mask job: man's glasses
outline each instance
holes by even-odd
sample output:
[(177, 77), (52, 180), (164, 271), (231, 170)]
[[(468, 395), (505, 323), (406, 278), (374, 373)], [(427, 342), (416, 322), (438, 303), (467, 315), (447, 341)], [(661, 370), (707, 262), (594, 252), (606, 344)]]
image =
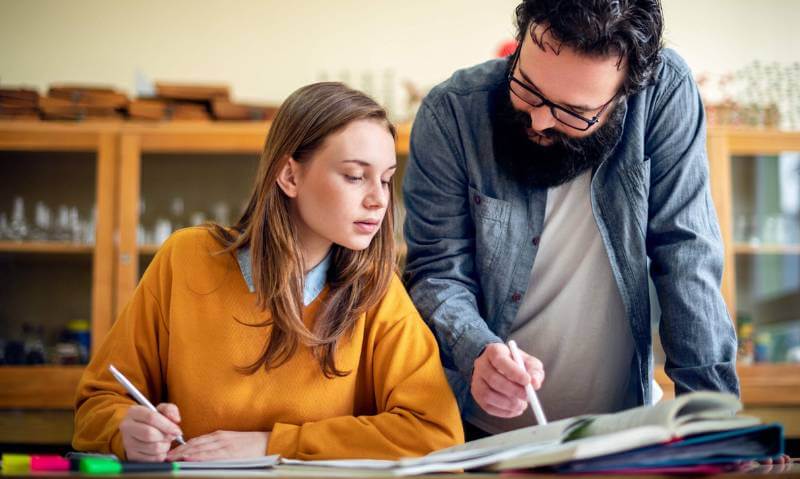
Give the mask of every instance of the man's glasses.
[(518, 62), (521, 48), (521, 44), (515, 52), (512, 65), (508, 75), (509, 87), (510, 91), (521, 100), (532, 107), (537, 108), (543, 106), (548, 106), (554, 118), (567, 126), (577, 130), (584, 131), (588, 130), (599, 121), (600, 116), (617, 96), (616, 94), (600, 108), (596, 115), (591, 118), (586, 118), (579, 114), (557, 104), (547, 99), (542, 95), (526, 84), (514, 77), (514, 72)]

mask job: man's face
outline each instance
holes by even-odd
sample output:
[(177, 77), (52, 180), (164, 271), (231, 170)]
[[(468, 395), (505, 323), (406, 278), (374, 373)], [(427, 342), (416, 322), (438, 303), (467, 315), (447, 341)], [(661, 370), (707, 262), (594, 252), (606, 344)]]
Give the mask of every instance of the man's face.
[[(526, 131), (531, 141), (546, 147), (554, 143), (553, 137), (556, 132), (575, 138), (581, 138), (590, 135), (604, 123), (609, 115), (602, 115), (612, 104), (624, 81), (626, 69), (617, 56), (591, 57), (576, 52), (570, 48), (560, 44), (540, 25), (530, 33), (539, 37), (544, 49), (532, 41), (529, 34), (525, 36), (512, 75), (514, 79), (509, 92), (511, 102), (515, 109), (530, 116), (531, 125)], [(585, 131), (573, 128), (566, 123), (581, 126), (578, 116), (588, 119), (598, 117), (599, 122)], [(533, 99), (534, 104), (544, 100), (556, 105), (555, 109), (548, 105), (533, 106), (524, 99)]]
[(550, 187), (565, 183), (590, 168), (597, 166), (613, 147), (620, 135), (623, 109), (618, 107), (623, 99), (617, 94), (623, 83), (626, 71), (624, 65), (619, 65), (619, 56), (592, 57), (580, 54), (552, 39), (549, 34), (534, 30), (535, 35), (540, 35), (544, 50), (526, 34), (513, 68), (508, 88), (496, 95), (494, 116), (495, 132), (495, 147), (499, 159), (511, 161), (512, 173), (535, 186)]

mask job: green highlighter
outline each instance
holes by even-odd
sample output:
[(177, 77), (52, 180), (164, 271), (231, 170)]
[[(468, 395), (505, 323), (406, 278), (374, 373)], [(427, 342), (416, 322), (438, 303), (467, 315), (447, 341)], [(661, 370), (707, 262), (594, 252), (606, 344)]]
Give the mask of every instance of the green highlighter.
[(130, 472), (170, 472), (179, 470), (179, 464), (170, 462), (155, 462), (151, 463), (145, 462), (121, 462), (113, 459), (97, 458), (85, 458), (80, 460), (80, 471), (89, 474), (116, 474)]

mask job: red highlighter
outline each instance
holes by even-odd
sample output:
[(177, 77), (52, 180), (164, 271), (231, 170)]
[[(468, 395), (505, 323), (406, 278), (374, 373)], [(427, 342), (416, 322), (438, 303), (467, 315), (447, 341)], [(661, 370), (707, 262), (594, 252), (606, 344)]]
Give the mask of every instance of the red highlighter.
[(57, 455), (32, 455), (30, 458), (30, 471), (70, 471), (70, 460), (69, 460)]

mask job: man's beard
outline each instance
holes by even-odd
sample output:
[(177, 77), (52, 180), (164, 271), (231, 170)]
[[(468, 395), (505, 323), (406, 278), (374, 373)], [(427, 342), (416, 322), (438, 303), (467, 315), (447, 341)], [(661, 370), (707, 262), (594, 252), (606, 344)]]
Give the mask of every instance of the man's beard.
[(493, 94), (492, 108), (493, 146), (496, 160), (502, 168), (514, 178), (531, 186), (541, 188), (555, 187), (570, 181), (586, 171), (598, 167), (615, 146), (622, 132), (622, 126), (625, 110), (620, 103), (612, 105), (605, 122), (589, 136), (578, 138), (568, 136), (551, 128), (538, 132), (553, 141), (549, 146), (539, 145), (529, 138), (526, 130), (531, 127), (531, 116), (526, 112), (516, 110), (511, 102), (508, 86), (498, 88)]

